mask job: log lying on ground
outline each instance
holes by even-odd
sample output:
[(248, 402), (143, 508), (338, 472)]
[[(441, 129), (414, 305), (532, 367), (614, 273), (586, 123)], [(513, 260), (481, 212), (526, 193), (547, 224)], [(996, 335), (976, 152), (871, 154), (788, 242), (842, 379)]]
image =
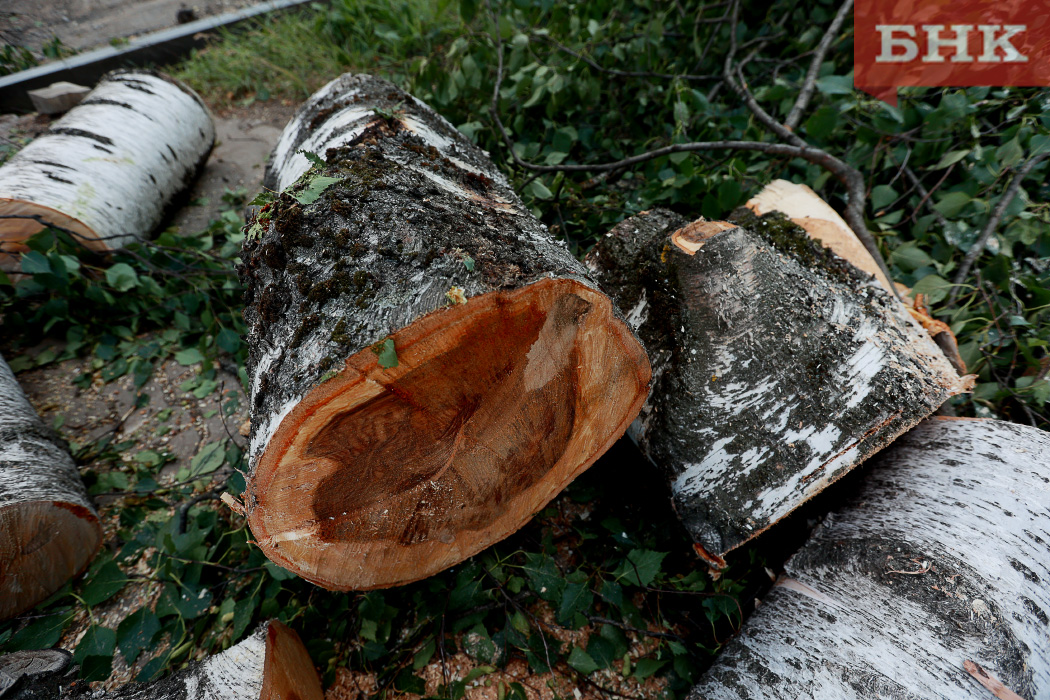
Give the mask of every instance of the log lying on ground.
[(0, 356), (0, 620), (17, 615), (45, 599), (86, 567), (101, 544), (102, 532), (97, 514), (90, 502), (74, 462), (61, 438), (45, 426), (25, 397), (14, 375)]
[(766, 598), (736, 640), (730, 643), (690, 696), (692, 700), (808, 698), (922, 698), (931, 700), (1044, 698), (1050, 696), (1050, 590), (1045, 583), (1050, 579), (1050, 434), (1033, 428), (996, 421), (940, 418), (923, 423), (874, 460), (852, 502), (833, 513), (786, 566), (786, 575)]
[[(427, 106), (384, 81), (361, 75), (340, 77), (311, 99), (290, 123), (274, 155), (267, 181), (286, 189), (250, 223), (243, 257), (251, 389), (250, 473), (243, 509), (265, 555), (320, 586), (340, 590), (382, 587), (418, 580), (456, 563), (514, 532), (622, 435), (648, 394), (649, 365), (640, 343), (583, 267), (527, 210), (486, 156)], [(303, 146), (328, 154), (323, 168), (288, 155)]]
[[(317, 672), (296, 631), (275, 620), (260, 626), (254, 633), (226, 651), (190, 665), (166, 678), (151, 684), (133, 683), (110, 692), (86, 689), (83, 683), (70, 683), (66, 672), (71, 655), (60, 650), (43, 650), (35, 652), (18, 652), (0, 657), (0, 695), (18, 700), (22, 698), (61, 698), (65, 700), (322, 700), (323, 694)], [(5, 670), (10, 681), (8, 688), (3, 687)]]
[(675, 509), (696, 542), (696, 551), (715, 567), (724, 565), (724, 554), (757, 535), (971, 384), (957, 375), (936, 346), (899, 303), (869, 277), (809, 239), (803, 231), (780, 216), (751, 217), (750, 230), (725, 222), (688, 222), (674, 213), (656, 210), (627, 219), (601, 240), (586, 262), (620, 306), (646, 346), (653, 366), (654, 390), (630, 432), (650, 461), (670, 472)]
[(184, 84), (159, 73), (137, 70), (110, 72), (84, 100), (0, 168), (0, 262), (9, 267), (25, 249), (23, 241), (46, 226), (63, 229), (91, 250), (108, 251), (144, 238), (161, 222), (177, 195), (189, 186), (211, 151), (215, 133), (211, 116), (200, 98)]
[(892, 292), (895, 286), (910, 314), (920, 323), (960, 374), (966, 374), (966, 366), (960, 354), (956, 337), (947, 324), (932, 317), (924, 305), (908, 295), (911, 290), (899, 283), (894, 285), (887, 279), (874, 259), (841, 217), (809, 187), (782, 180), (775, 180), (744, 205), (758, 216), (779, 211), (804, 229), (810, 237), (828, 248), (863, 272), (874, 276), (885, 289)]
[(42, 649), (44, 650), (20, 651), (0, 655), (0, 697), (4, 700), (43, 700), (58, 697), (60, 690), (60, 683), (64, 680), (73, 658), (69, 651), (58, 649)]

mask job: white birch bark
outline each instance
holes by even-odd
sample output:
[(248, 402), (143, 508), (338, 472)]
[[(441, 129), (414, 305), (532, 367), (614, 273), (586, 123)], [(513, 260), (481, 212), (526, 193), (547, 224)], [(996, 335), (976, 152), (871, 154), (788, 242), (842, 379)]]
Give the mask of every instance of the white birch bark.
[(89, 500), (75, 464), (62, 439), (44, 425), (24, 395), (14, 375), (0, 356), (0, 620), (16, 615), (43, 600), (86, 567), (100, 545), (102, 533), (97, 514)]
[(696, 552), (714, 566), (724, 565), (723, 555), (755, 537), (937, 409), (949, 397), (971, 387), (971, 378), (960, 378), (931, 339), (896, 299), (845, 261), (813, 243), (802, 230), (781, 219), (757, 219), (744, 227), (722, 222), (689, 222), (671, 211), (653, 210), (624, 221), (600, 241), (585, 261), (626, 314), (649, 353), (654, 375), (654, 390), (629, 432), (650, 460), (669, 474), (675, 510), (696, 542)]
[(20, 243), (47, 224), (70, 232), (81, 244), (98, 251), (112, 250), (146, 237), (162, 220), (176, 196), (192, 182), (213, 147), (215, 132), (212, 119), (202, 100), (185, 85), (159, 73), (139, 70), (112, 72), (78, 105), (0, 168), (0, 252), (16, 253), (25, 249)]
[(788, 698), (984, 700), (997, 679), (1005, 688), (997, 697), (1050, 698), (1050, 484), (1050, 434), (1034, 428), (996, 421), (933, 419), (918, 426), (873, 461), (863, 483), (848, 503), (829, 516), (811, 539), (786, 565), (786, 574), (691, 694), (691, 700)]

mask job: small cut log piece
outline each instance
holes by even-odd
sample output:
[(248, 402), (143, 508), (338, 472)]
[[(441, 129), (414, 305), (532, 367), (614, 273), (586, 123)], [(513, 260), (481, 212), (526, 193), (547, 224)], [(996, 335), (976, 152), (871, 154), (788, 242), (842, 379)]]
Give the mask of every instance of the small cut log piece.
[(176, 196), (192, 182), (211, 150), (215, 134), (212, 118), (201, 99), (189, 87), (160, 73), (138, 70), (112, 72), (77, 106), (0, 167), (0, 268), (17, 269), (17, 254), (25, 251), (24, 241), (47, 225), (67, 231), (80, 243), (95, 251), (108, 251), (147, 237), (163, 218)]
[(696, 551), (713, 566), (723, 566), (725, 554), (757, 535), (932, 412), (949, 397), (968, 388), (970, 381), (960, 378), (922, 328), (875, 280), (810, 240), (804, 231), (777, 214), (759, 218), (744, 210), (749, 229), (725, 222), (688, 221), (669, 211), (651, 211), (623, 221), (594, 248), (586, 262), (623, 310), (646, 346), (654, 371), (654, 392), (629, 432), (650, 460), (670, 473), (675, 509), (696, 542)]
[(0, 619), (12, 617), (32, 607), (49, 596), (86, 567), (101, 544), (102, 532), (97, 514), (89, 500), (75, 464), (64, 441), (44, 424), (26, 398), (9, 366), (0, 356)]
[(827, 518), (808, 543), (787, 563), (785, 574), (690, 695), (690, 700), (753, 700), (791, 698), (972, 700), (1050, 698), (1050, 550), (1050, 434), (1034, 428), (996, 421), (937, 418), (923, 423), (873, 460), (855, 497)]
[[(132, 683), (109, 692), (88, 689), (80, 682), (69, 682), (65, 673), (69, 658), (54, 658), (62, 651), (17, 652), (0, 658), (0, 673), (8, 666), (23, 677), (15, 677), (10, 691), (14, 698), (59, 698), (63, 700), (323, 700), (319, 677), (310, 657), (296, 632), (278, 621), (263, 624), (250, 636), (223, 652), (198, 662), (154, 683)], [(59, 683), (58, 692), (47, 692), (56, 687), (56, 676)]]
[[(250, 223), (243, 256), (251, 388), (250, 473), (243, 506), (260, 546), (269, 558), (321, 586), (340, 590), (385, 587), (420, 579), (459, 562), (515, 531), (621, 436), (648, 395), (649, 365), (641, 345), (582, 265), (531, 215), (487, 156), (424, 104), (385, 81), (362, 75), (339, 77), (310, 99), (288, 125), (273, 155), (266, 181), (281, 192)], [(327, 157), (327, 163), (314, 166), (300, 150)]]

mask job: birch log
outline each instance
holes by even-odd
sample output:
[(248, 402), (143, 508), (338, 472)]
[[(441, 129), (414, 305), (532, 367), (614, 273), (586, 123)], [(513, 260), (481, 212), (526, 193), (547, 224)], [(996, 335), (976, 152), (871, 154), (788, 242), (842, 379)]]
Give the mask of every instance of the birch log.
[(875, 459), (855, 497), (830, 516), (786, 566), (786, 574), (751, 617), (740, 636), (730, 643), (690, 696), (691, 700), (790, 698), (973, 700), (1050, 698), (1050, 550), (1050, 434), (1034, 428), (996, 421), (940, 418), (924, 422)]
[(102, 532), (97, 514), (89, 500), (75, 464), (61, 438), (45, 426), (24, 395), (14, 375), (0, 356), (0, 620), (17, 615), (45, 599), (86, 567), (101, 544)]
[(184, 84), (157, 72), (139, 70), (110, 72), (84, 100), (0, 168), (0, 261), (10, 266), (25, 249), (24, 240), (48, 225), (69, 232), (77, 241), (94, 251), (108, 251), (146, 237), (162, 220), (175, 199), (191, 183), (211, 151), (215, 133), (212, 119), (202, 100)]
[(586, 262), (627, 315), (648, 350), (654, 373), (654, 392), (629, 432), (650, 460), (670, 473), (675, 510), (693, 537), (697, 553), (715, 567), (723, 566), (725, 554), (757, 535), (933, 411), (950, 396), (966, 389), (971, 381), (960, 379), (928, 336), (897, 301), (868, 276), (810, 240), (801, 229), (780, 217), (751, 217), (750, 230), (725, 222), (687, 221), (674, 213), (656, 210), (627, 219), (601, 240)]
[(297, 633), (277, 620), (262, 625), (250, 636), (223, 652), (188, 667), (152, 684), (133, 683), (110, 692), (69, 689), (61, 696), (65, 700), (322, 700), (324, 696), (315, 667)]
[[(346, 74), (322, 89), (292, 119), (274, 153), (266, 182), (285, 190), (250, 223), (243, 256), (251, 388), (250, 472), (244, 507), (261, 548), (271, 559), (319, 585), (340, 590), (383, 587), (418, 580), (465, 559), (519, 528), (622, 435), (647, 395), (650, 372), (643, 349), (608, 298), (588, 276), (583, 266), (531, 215), (487, 156), (424, 104), (381, 79)], [(327, 164), (311, 168), (299, 149), (327, 155)]]

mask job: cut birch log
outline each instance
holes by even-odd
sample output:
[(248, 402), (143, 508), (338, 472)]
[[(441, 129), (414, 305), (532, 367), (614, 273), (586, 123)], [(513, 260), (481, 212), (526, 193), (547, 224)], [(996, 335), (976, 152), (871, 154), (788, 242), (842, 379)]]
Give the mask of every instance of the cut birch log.
[(59, 684), (63, 679), (72, 661), (72, 654), (66, 650), (56, 649), (42, 649), (44, 650), (20, 651), (0, 655), (0, 697), (4, 700), (40, 700), (59, 697)]
[(97, 514), (89, 500), (75, 464), (64, 441), (43, 423), (24, 395), (14, 375), (0, 356), (0, 620), (14, 616), (44, 600), (86, 567), (101, 544), (102, 532)]
[(887, 291), (897, 290), (912, 316), (920, 323), (960, 374), (966, 374), (966, 366), (960, 354), (956, 337), (947, 324), (932, 317), (923, 304), (910, 296), (910, 290), (903, 285), (891, 283), (882, 272), (878, 264), (841, 217), (809, 187), (782, 180), (775, 180), (744, 205), (758, 216), (779, 211), (804, 229), (810, 237), (853, 265), (861, 271), (874, 276)]
[(789, 698), (973, 700), (1050, 697), (1050, 551), (1050, 434), (1034, 428), (996, 421), (939, 418), (924, 422), (875, 459), (852, 500), (830, 516), (786, 566), (786, 572), (747, 623), (740, 636), (730, 643), (691, 694), (690, 700)]
[(67, 700), (324, 700), (319, 676), (297, 633), (277, 620), (263, 624), (250, 636), (223, 652), (196, 663), (152, 684), (133, 683), (110, 692), (69, 689), (61, 697)]
[(160, 73), (139, 70), (110, 72), (80, 104), (0, 167), (0, 261), (10, 267), (26, 249), (23, 241), (48, 225), (66, 231), (87, 248), (105, 252), (147, 237), (162, 220), (176, 198), (193, 181), (213, 146), (215, 130), (212, 119), (202, 100), (186, 85)]
[(723, 567), (725, 554), (756, 536), (932, 412), (952, 395), (966, 390), (973, 382), (958, 376), (929, 337), (896, 300), (868, 276), (810, 240), (802, 230), (779, 215), (752, 219), (749, 230), (727, 222), (687, 221), (674, 213), (656, 210), (625, 220), (598, 243), (585, 262), (610, 292), (645, 345), (653, 366), (654, 388), (650, 398), (629, 432), (652, 462), (670, 473), (675, 510), (696, 542), (695, 551), (713, 566)]
[[(250, 474), (243, 508), (265, 555), (316, 584), (338, 590), (377, 588), (415, 581), (457, 563), (517, 530), (621, 436), (648, 394), (649, 365), (641, 345), (582, 265), (531, 215), (487, 156), (424, 104), (383, 80), (346, 74), (322, 89), (292, 119), (276, 148), (266, 181), (283, 190), (249, 225), (243, 256), (251, 388)], [(312, 167), (300, 150), (327, 154), (327, 165)]]

